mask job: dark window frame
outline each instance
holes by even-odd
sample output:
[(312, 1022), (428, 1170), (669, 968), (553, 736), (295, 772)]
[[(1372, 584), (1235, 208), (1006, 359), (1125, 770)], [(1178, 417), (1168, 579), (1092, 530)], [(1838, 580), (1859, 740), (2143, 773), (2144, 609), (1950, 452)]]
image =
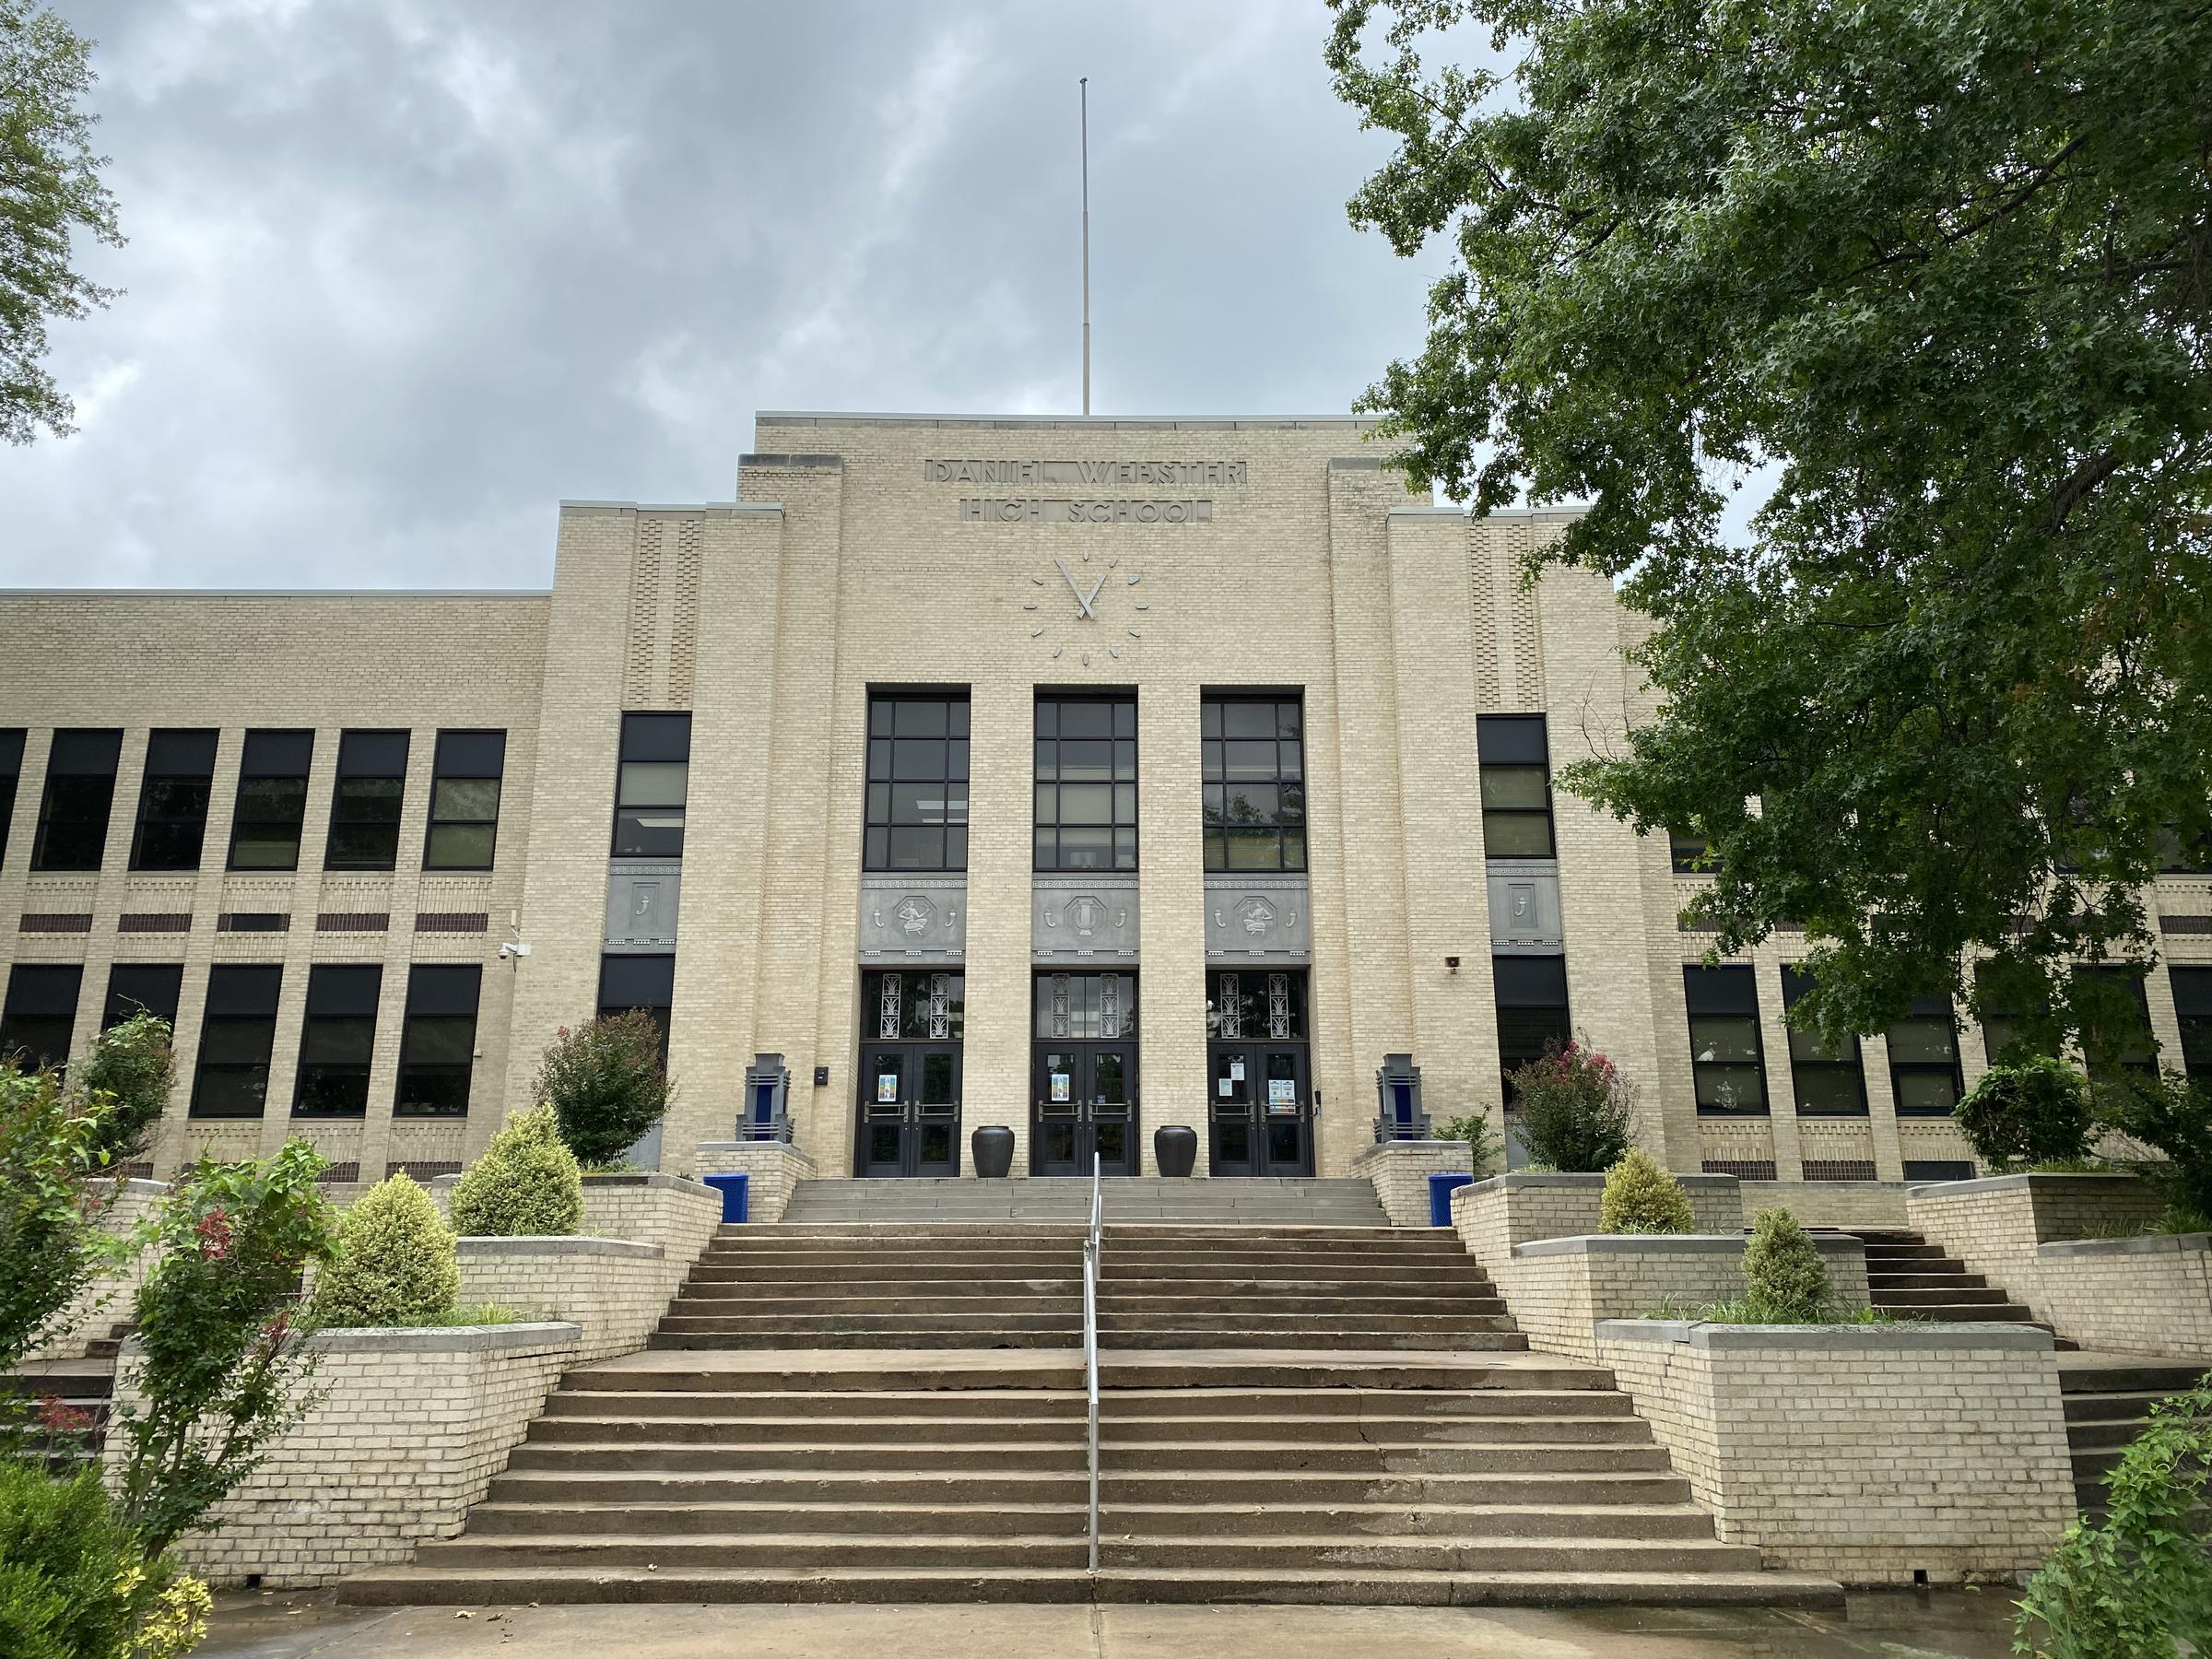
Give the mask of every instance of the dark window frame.
[[(1693, 1073), (1693, 1093), (1697, 1115), (1730, 1119), (1771, 1117), (1771, 1097), (1764, 1057), (1762, 1023), (1759, 1012), (1756, 973), (1752, 966), (1731, 963), (1711, 968), (1689, 963), (1683, 966), (1685, 1004)], [(1700, 1024), (1747, 1019), (1749, 1028), (1751, 1054), (1748, 1059), (1709, 1059), (1700, 1057)], [(1707, 1080), (1722, 1072), (1735, 1073), (1747, 1067), (1754, 1073), (1760, 1098), (1756, 1107), (1707, 1104)]]
[[(413, 733), (406, 728), (362, 728), (341, 731), (324, 864), (325, 870), (380, 873), (395, 871)], [(379, 849), (371, 853), (340, 852), (340, 834), (365, 839), (373, 830)], [(358, 785), (394, 785), (389, 794), (359, 792)]]
[(219, 732), (209, 728), (159, 728), (149, 732), (128, 867), (135, 871), (180, 872), (200, 869), (219, 744)]
[[(1303, 872), (1309, 868), (1311, 821), (1303, 690), (1202, 692), (1200, 713), (1203, 863), (1207, 872)], [(1272, 792), (1266, 810), (1255, 807), (1260, 789)], [(1242, 805), (1244, 816), (1232, 816), (1232, 795)], [(1272, 719), (1259, 722), (1254, 711), (1271, 710)], [(1272, 745), (1271, 759), (1258, 751)]]
[(2139, 966), (2077, 964), (2071, 969), (2075, 980), (2132, 984), (2135, 992), (2135, 1013), (2140, 1018), (2136, 1034), (2142, 1040), (2140, 1046), (2125, 1041), (2117, 1049), (2091, 1053), (2086, 1041), (2081, 1045), (2085, 1074), (2099, 1081), (2116, 1081), (2129, 1075), (2155, 1078), (2159, 1073), (2159, 1043), (2150, 1021), (2147, 992), (2147, 968)]
[[(18, 962), (11, 966), (0, 1008), (0, 1060), (17, 1059), (18, 1065), (62, 1070), (69, 1061), (76, 1019), (81, 1003), (83, 974), (82, 964)], [(59, 1036), (52, 1053), (47, 1046), (34, 1046), (25, 1028)]]
[[(1947, 994), (1917, 998), (1909, 1006), (1906, 1016), (1886, 1032), (1894, 1108), (1897, 1117), (1936, 1119), (1952, 1117), (1964, 1090), (1959, 1025), (1952, 1000)], [(1899, 1058), (1899, 1034), (1910, 1027), (1940, 1024), (1947, 1029), (1950, 1058), (1947, 1062)], [(1907, 1101), (1907, 1080), (1942, 1077), (1947, 1082), (1951, 1102), (1941, 1110)]]
[[(1787, 1012), (1813, 988), (1812, 976), (1793, 964), (1782, 967), (1782, 990), (1790, 1059), (1793, 1102), (1797, 1117), (1842, 1120), (1870, 1116), (1869, 1096), (1865, 1072), (1863, 1045), (1855, 1035), (1851, 1038), (1848, 1057), (1827, 1051), (1815, 1035), (1786, 1022)], [(1856, 1105), (1841, 1109), (1824, 1106), (1807, 1107), (1806, 1082), (1846, 1075), (1854, 1081)]]
[(664, 1071), (667, 1068), (672, 1021), (675, 959), (673, 952), (634, 953), (607, 953), (602, 956), (595, 1013), (601, 1018), (618, 1017), (633, 1010), (644, 1010), (653, 1019), (659, 1036), (659, 1059)]
[[(124, 733), (120, 728), (63, 728), (53, 733), (30, 865), (33, 872), (95, 873), (103, 867)], [(76, 837), (89, 839), (89, 853), (79, 848)], [(70, 838), (64, 848), (54, 844), (62, 836)]]
[[(1134, 691), (1062, 694), (1040, 691), (1033, 706), (1032, 847), (1033, 870), (1049, 873), (1133, 873), (1140, 867), (1137, 700)], [(1105, 792), (1105, 817), (1066, 818), (1070, 790)], [(1103, 831), (1103, 861), (1070, 862), (1068, 837)], [(1070, 711), (1105, 711), (1104, 732), (1068, 731)], [(1076, 759), (1070, 746), (1103, 746), (1103, 777), (1092, 776), (1098, 762)]]
[(1677, 875), (1711, 876), (1718, 870), (1717, 859), (1712, 854), (1710, 838), (1695, 831), (1670, 829), (1668, 832), (1670, 870)]
[[(297, 871), (300, 862), (315, 737), (312, 728), (255, 728), (244, 732), (226, 868), (231, 871), (273, 872)], [(241, 862), (241, 845), (279, 845), (288, 839), (291, 853), (288, 862)], [(275, 799), (283, 804), (275, 815), (264, 810), (261, 796), (264, 786), (283, 786)]]
[[(210, 968), (188, 1114), (198, 1119), (257, 1120), (266, 1115), (276, 1019), (282, 987), (282, 965), (220, 963)], [(227, 1085), (233, 1079), (243, 1079), (250, 1085), (256, 1071), (259, 1075), (259, 1099), (251, 1111), (226, 1105), (219, 1109), (210, 1106), (211, 1085)], [(231, 1049), (250, 1054), (258, 1033), (259, 1058), (238, 1058)], [(219, 1047), (226, 1052), (221, 1058), (211, 1057)]]
[(375, 962), (311, 965), (291, 1110), (292, 1116), (340, 1120), (366, 1118), (370, 1094), (382, 967)]
[[(866, 871), (904, 874), (959, 874), (969, 866), (971, 705), (968, 688), (871, 689), (867, 701), (863, 865)], [(917, 792), (934, 785), (939, 793), (935, 820), (928, 816), (928, 803), (916, 792), (911, 808), (901, 804), (901, 791)], [(936, 768), (926, 766), (932, 744), (938, 748)], [(935, 858), (926, 857), (934, 837)]]
[[(422, 860), (424, 871), (485, 872), (494, 868), (500, 813), (503, 792), (503, 774), (507, 733), (504, 729), (462, 728), (439, 730), (436, 738)], [(442, 784), (488, 782), (492, 787), (489, 817), (447, 814)], [(481, 863), (437, 856), (442, 830), (451, 841), (458, 831), (488, 831)]]
[(18, 796), (23, 756), (28, 735), (27, 728), (0, 728), (0, 865), (5, 865), (14, 811)]
[[(482, 973), (480, 964), (418, 964), (410, 969), (394, 1100), (394, 1118), (465, 1118), (472, 1095), (477, 1030), (480, 1016)], [(447, 1050), (443, 1058), (425, 1058), (422, 1050), (434, 1044)], [(465, 1027), (465, 1041), (455, 1045), (452, 1039)], [(467, 1052), (465, 1060), (451, 1057), (456, 1046)], [(459, 1084), (456, 1104), (453, 1085)]]
[(1492, 961), (1493, 994), (1497, 1015), (1502, 1103), (1510, 1112), (1516, 1103), (1510, 1075), (1523, 1065), (1544, 1056), (1551, 1041), (1563, 1046), (1573, 1040), (1570, 991), (1563, 955), (1493, 955)]
[(2185, 1076), (2193, 1082), (2212, 1082), (2212, 965), (2168, 964), (2170, 986), (2177, 1016), (2183, 1065)]
[[(688, 807), (691, 714), (681, 712), (632, 711), (621, 714), (610, 855), (618, 858), (681, 860), (683, 853)], [(665, 780), (669, 768), (678, 768), (683, 799), (674, 803), (650, 798), (668, 792), (643, 788), (650, 779)]]
[[(1542, 714), (1477, 716), (1477, 760), (1484, 845), (1487, 858), (1557, 858), (1557, 845), (1549, 779), (1547, 722)], [(1500, 841), (1526, 840), (1533, 825), (1541, 825), (1541, 852), (1525, 846), (1500, 848)], [(1519, 798), (1510, 785), (1526, 785), (1532, 776), (1538, 784), (1535, 802)]]
[(173, 1033), (181, 1000), (184, 966), (181, 963), (114, 963), (111, 968), (101, 1019), (101, 1030), (107, 1030), (143, 1011), (169, 1022)]

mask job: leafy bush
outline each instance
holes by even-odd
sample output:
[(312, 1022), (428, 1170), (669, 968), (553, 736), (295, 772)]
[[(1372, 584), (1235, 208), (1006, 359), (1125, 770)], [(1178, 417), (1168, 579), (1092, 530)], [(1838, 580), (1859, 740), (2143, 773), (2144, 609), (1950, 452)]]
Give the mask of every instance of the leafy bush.
[(1958, 1105), (1954, 1121), (1984, 1162), (1999, 1170), (2044, 1162), (2078, 1160), (2088, 1156), (2093, 1125), (2090, 1096), (2086, 1077), (2068, 1065), (2049, 1056), (2036, 1055), (1992, 1067)]
[(119, 1402), (115, 1414), (126, 1452), (118, 1478), (124, 1513), (157, 1555), (257, 1468), (269, 1444), (304, 1415), (312, 1360), (293, 1306), (306, 1265), (328, 1260), (335, 1243), (335, 1211), (315, 1182), (327, 1164), (297, 1138), (268, 1160), (219, 1163), (205, 1158), (183, 1173), (144, 1226), (144, 1235), (159, 1250), (134, 1304), (140, 1352), (127, 1379), (138, 1400)]
[(108, 1096), (112, 1109), (103, 1116), (97, 1142), (108, 1160), (118, 1162), (142, 1154), (171, 1094), (176, 1072), (170, 1023), (143, 1011), (96, 1036), (90, 1052), (71, 1067), (71, 1084), (90, 1096)]
[(66, 1478), (52, 1478), (25, 1465), (0, 1462), (0, 1652), (14, 1659), (166, 1659), (187, 1653), (204, 1637), (210, 1599), (206, 1586), (160, 1558), (146, 1560), (139, 1538), (110, 1502), (96, 1471), (87, 1470)]
[(577, 1158), (561, 1138), (553, 1107), (543, 1105), (512, 1116), (455, 1184), (451, 1211), (453, 1230), (463, 1236), (524, 1236), (572, 1234), (578, 1230), (582, 1213), (582, 1178)]
[(1486, 1113), (1477, 1112), (1448, 1120), (1437, 1131), (1438, 1138), (1447, 1141), (1465, 1141), (1470, 1148), (1469, 1171), (1478, 1179), (1488, 1175), (1502, 1159), (1503, 1146), (1492, 1119)]
[(92, 1280), (101, 1250), (96, 1220), (106, 1197), (88, 1179), (101, 1162), (99, 1146), (108, 1108), (102, 1102), (87, 1102), (65, 1093), (58, 1077), (51, 1072), (25, 1072), (0, 1063), (0, 1371), (14, 1365), (32, 1350), (63, 1333), (60, 1327), (75, 1299)]
[(376, 1184), (356, 1203), (340, 1224), (334, 1258), (317, 1278), (312, 1307), (317, 1324), (341, 1327), (402, 1326), (442, 1324), (454, 1312), (459, 1283), (454, 1234), (441, 1217), (428, 1194), (402, 1171)]
[(1681, 1234), (1695, 1231), (1695, 1218), (1685, 1190), (1674, 1176), (1640, 1149), (1630, 1148), (1606, 1173), (1601, 1202), (1600, 1231), (1608, 1234)]
[(1758, 1211), (1743, 1259), (1747, 1301), (1773, 1312), (1776, 1323), (1822, 1323), (1834, 1299), (1827, 1267), (1810, 1236), (1787, 1209), (1773, 1208)]
[(1920, 1316), (1878, 1308), (1830, 1304), (1809, 1317), (1798, 1311), (1783, 1310), (1747, 1296), (1731, 1300), (1706, 1304), (1668, 1303), (1643, 1315), (1648, 1319), (1684, 1320), (1733, 1324), (1810, 1324), (1849, 1326), (1906, 1324), (1920, 1322)]
[(2174, 1230), (2194, 1230), (2190, 1223), (2212, 1217), (2212, 1101), (2203, 1087), (2178, 1074), (2167, 1073), (2155, 1077), (2132, 1076), (2096, 1090), (2096, 1109), (2100, 1124), (2162, 1154), (2166, 1162), (2136, 1165), (2136, 1173), (2158, 1188), (2170, 1206)]
[(1510, 1078), (1515, 1129), (1532, 1159), (1565, 1171), (1585, 1172), (1607, 1170), (1629, 1149), (1633, 1091), (1609, 1058), (1579, 1039), (1563, 1043), (1548, 1040), (1544, 1055), (1517, 1068)]
[(661, 1032), (651, 1014), (641, 1008), (599, 1017), (574, 1030), (562, 1026), (555, 1041), (546, 1049), (535, 1082), (535, 1098), (553, 1106), (562, 1137), (582, 1164), (597, 1166), (614, 1162), (663, 1117), (675, 1092), (660, 1058)]
[(2077, 1520), (2029, 1583), (2016, 1616), (2015, 1651), (2062, 1659), (2151, 1659), (2176, 1654), (2183, 1637), (2200, 1653), (2212, 1638), (2212, 1556), (2199, 1525), (2212, 1470), (2212, 1373), (2193, 1391), (2159, 1403), (2106, 1481), (2108, 1514), (2101, 1525)]

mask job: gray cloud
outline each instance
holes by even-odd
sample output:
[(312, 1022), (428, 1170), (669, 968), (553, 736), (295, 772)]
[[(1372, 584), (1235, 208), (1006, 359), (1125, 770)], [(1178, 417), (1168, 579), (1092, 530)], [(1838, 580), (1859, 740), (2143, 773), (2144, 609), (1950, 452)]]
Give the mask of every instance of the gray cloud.
[(1384, 150), (1331, 95), (1319, 56), (1327, 14), (1318, 6), (1235, 0), (763, 5), (493, 0), (312, 4), (307, 0), (60, 0), (60, 9), (98, 41), (100, 134), (130, 246), (86, 264), (129, 292), (103, 315), (55, 330), (54, 371), (79, 400), (79, 434), (0, 453), (0, 585), (534, 586), (547, 582), (559, 498), (726, 500), (756, 407), (1071, 412), (1079, 406), (1076, 77), (1091, 76), (1096, 406), (1100, 413), (1312, 413), (1342, 410), (1389, 358), (1418, 347), (1425, 272), (1347, 227), (1341, 204)]

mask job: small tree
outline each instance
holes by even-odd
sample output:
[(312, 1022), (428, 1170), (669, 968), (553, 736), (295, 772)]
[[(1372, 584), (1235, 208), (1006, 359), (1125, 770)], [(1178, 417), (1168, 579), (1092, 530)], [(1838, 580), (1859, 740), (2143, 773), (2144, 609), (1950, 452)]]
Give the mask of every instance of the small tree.
[(66, 1094), (54, 1073), (25, 1072), (0, 1062), (0, 1371), (61, 1334), (61, 1322), (97, 1268), (101, 1249), (97, 1220), (107, 1198), (89, 1178), (104, 1160), (99, 1148), (109, 1107), (101, 1101), (87, 1102)]
[(95, 1037), (90, 1053), (72, 1065), (71, 1083), (90, 1097), (107, 1096), (112, 1107), (103, 1118), (98, 1143), (109, 1161), (120, 1162), (142, 1153), (171, 1097), (176, 1075), (170, 1023), (144, 1010)]
[(1834, 1299), (1826, 1265), (1813, 1241), (1788, 1209), (1763, 1209), (1755, 1216), (1752, 1236), (1746, 1247), (1743, 1261), (1747, 1300), (1765, 1312), (1793, 1323), (1816, 1323), (1822, 1319)]
[(1564, 1172), (1606, 1171), (1618, 1162), (1630, 1147), (1633, 1090), (1609, 1058), (1579, 1038), (1563, 1043), (1548, 1040), (1544, 1056), (1525, 1063), (1510, 1076), (1516, 1132), (1533, 1159)]
[(1600, 1231), (1606, 1234), (1682, 1234), (1695, 1231), (1695, 1218), (1686, 1192), (1675, 1176), (1640, 1149), (1630, 1147), (1607, 1172), (1601, 1200)]
[(1436, 1132), (1443, 1141), (1464, 1141), (1469, 1146), (1469, 1171), (1479, 1179), (1488, 1174), (1493, 1167), (1502, 1159), (1502, 1142), (1492, 1120), (1487, 1113), (1476, 1112), (1446, 1121)]
[(294, 1304), (306, 1265), (328, 1259), (335, 1242), (335, 1212), (316, 1182), (327, 1165), (307, 1144), (294, 1138), (271, 1160), (221, 1163), (204, 1158), (182, 1175), (144, 1226), (147, 1240), (159, 1249), (134, 1306), (141, 1352), (127, 1378), (133, 1394), (116, 1408), (127, 1449), (118, 1479), (124, 1514), (143, 1537), (151, 1559), (258, 1468), (269, 1444), (304, 1416), (312, 1361)]
[(353, 1206), (339, 1226), (335, 1253), (316, 1282), (312, 1308), (318, 1324), (341, 1327), (400, 1326), (449, 1322), (455, 1310), (459, 1283), (455, 1237), (424, 1190), (402, 1171), (374, 1186)]
[(663, 1118), (675, 1093), (660, 1057), (660, 1030), (650, 1012), (633, 1009), (595, 1018), (574, 1030), (562, 1026), (554, 1042), (546, 1049), (535, 1082), (535, 1098), (553, 1106), (563, 1139), (584, 1166), (613, 1163)]
[(582, 1207), (581, 1171), (576, 1157), (561, 1138), (552, 1106), (545, 1105), (512, 1115), (456, 1183), (451, 1206), (453, 1230), (463, 1236), (528, 1236), (573, 1234), (581, 1223)]
[(2202, 1086), (2171, 1071), (2153, 1077), (2127, 1076), (2096, 1091), (2096, 1109), (2100, 1124), (2164, 1155), (2165, 1162), (2137, 1166), (2137, 1172), (2159, 1190), (2169, 1205), (2170, 1225), (2184, 1227), (2212, 1226), (2212, 1100)]
[(1993, 1066), (1958, 1105), (1955, 1121), (1979, 1157), (1995, 1168), (2083, 1159), (2088, 1149), (2093, 1128), (2090, 1092), (2082, 1074), (2056, 1058), (2036, 1054), (2015, 1063)]

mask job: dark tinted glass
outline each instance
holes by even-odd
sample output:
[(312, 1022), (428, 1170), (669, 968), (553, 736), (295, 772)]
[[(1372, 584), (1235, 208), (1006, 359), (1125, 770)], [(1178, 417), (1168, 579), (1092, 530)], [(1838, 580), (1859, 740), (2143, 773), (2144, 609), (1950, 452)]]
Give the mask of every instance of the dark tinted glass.
[(409, 736), (406, 731), (347, 731), (341, 737), (325, 867), (345, 870), (390, 870), (395, 867)]
[(182, 965), (140, 964), (120, 964), (112, 968), (102, 1021), (104, 1030), (141, 1013), (150, 1014), (174, 1025), (181, 995)]
[(82, 967), (73, 964), (17, 964), (10, 972), (5, 1004), (0, 1006), (0, 1059), (8, 1059), (24, 1067), (62, 1066), (68, 1060), (82, 976)]
[(865, 867), (875, 870), (955, 871), (966, 868), (969, 797), (969, 704), (964, 697), (877, 693), (870, 701), (864, 853)]
[[(1302, 710), (1298, 698), (1218, 697), (1204, 698), (1201, 708), (1202, 830), (1206, 868), (1212, 870), (1300, 870), (1306, 865), (1306, 794), (1303, 781)], [(1062, 745), (1063, 777), (1066, 776), (1067, 745)], [(1114, 776), (1122, 776), (1117, 752)]]
[(64, 729), (53, 735), (31, 866), (40, 871), (90, 871), (101, 867), (122, 739), (121, 730)]

